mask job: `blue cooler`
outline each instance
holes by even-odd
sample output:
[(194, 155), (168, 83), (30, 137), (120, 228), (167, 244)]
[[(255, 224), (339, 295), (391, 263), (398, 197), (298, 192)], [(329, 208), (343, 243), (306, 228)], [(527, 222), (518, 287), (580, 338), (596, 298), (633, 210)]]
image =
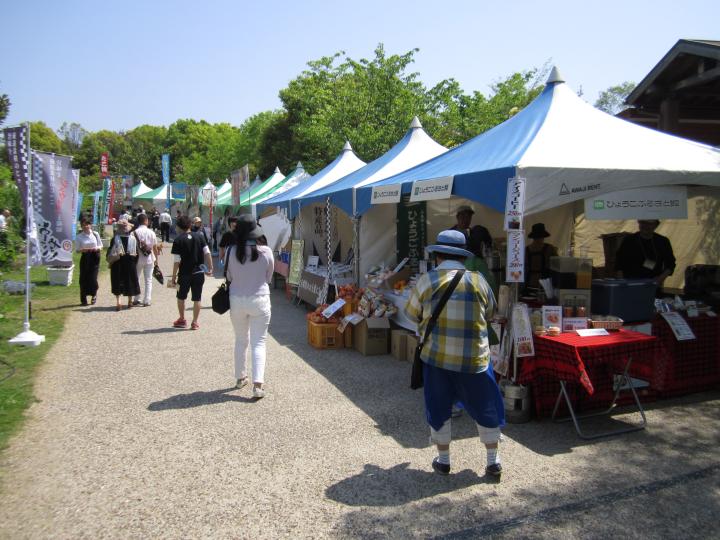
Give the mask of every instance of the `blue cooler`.
[(591, 285), (591, 313), (598, 315), (613, 315), (619, 317), (626, 322), (633, 322), (648, 321), (653, 318), (655, 311), (654, 301), (655, 299), (656, 285), (653, 279), (594, 279)]

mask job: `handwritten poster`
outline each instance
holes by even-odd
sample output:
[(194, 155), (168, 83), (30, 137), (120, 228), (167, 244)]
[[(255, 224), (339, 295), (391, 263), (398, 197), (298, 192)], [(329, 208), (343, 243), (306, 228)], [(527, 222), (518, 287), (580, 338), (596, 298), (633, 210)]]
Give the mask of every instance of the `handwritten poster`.
[(525, 196), (525, 179), (518, 177), (508, 179), (507, 193), (506, 197), (504, 230), (507, 231), (521, 229), (524, 214)]
[(517, 358), (528, 356), (534, 356), (534, 348), (533, 337), (528, 309), (527, 305), (523, 304), (515, 304), (512, 313), (512, 326), (515, 348), (515, 354)]
[(507, 248), (506, 271), (506, 282), (513, 283), (521, 283), (525, 281), (524, 272), (525, 239), (523, 230), (513, 230), (507, 232)]

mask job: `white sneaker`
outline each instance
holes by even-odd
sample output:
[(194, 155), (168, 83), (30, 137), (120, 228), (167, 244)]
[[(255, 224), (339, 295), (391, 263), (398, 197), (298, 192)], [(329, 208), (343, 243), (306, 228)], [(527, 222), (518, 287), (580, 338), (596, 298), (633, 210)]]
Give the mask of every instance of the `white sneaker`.
[(253, 390), (253, 397), (259, 399), (265, 397), (265, 391), (263, 388), (259, 387), (254, 387)]
[(240, 389), (246, 386), (248, 383), (249, 382), (247, 377), (243, 377), (245, 378), (237, 379), (235, 387), (236, 389)]

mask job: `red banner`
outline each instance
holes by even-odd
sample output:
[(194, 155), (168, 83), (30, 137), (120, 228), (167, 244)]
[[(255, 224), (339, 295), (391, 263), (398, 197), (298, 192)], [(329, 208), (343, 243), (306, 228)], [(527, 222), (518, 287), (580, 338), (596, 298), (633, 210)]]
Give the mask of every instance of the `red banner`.
[(104, 178), (109, 176), (109, 161), (108, 154), (109, 153), (105, 152), (101, 154), (100, 167), (100, 177)]

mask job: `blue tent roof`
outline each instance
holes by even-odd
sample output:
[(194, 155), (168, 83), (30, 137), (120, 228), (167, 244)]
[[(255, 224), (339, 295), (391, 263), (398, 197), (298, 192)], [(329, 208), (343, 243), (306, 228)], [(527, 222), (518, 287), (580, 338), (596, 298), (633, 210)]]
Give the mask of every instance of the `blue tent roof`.
[(353, 193), (356, 188), (372, 181), (373, 176), (378, 176), (378, 180), (445, 152), (445, 149), (426, 134), (416, 116), (403, 138), (387, 152), (375, 160), (324, 188), (316, 191), (301, 198), (301, 205), (305, 205), (326, 200), (329, 196), (332, 204), (340, 208), (349, 215), (354, 215)]
[(552, 100), (551, 86), (549, 84), (544, 91), (522, 111), (503, 123), (434, 158), (384, 180), (359, 188), (357, 192), (357, 214), (363, 214), (369, 210), (373, 186), (402, 184), (402, 193), (409, 193), (413, 182), (417, 180), (424, 180), (454, 175), (453, 195), (477, 200), (478, 190), (477, 182), (483, 182), (482, 196), (484, 204), (501, 211), (504, 210), (507, 180), (514, 175), (515, 166), (541, 127)]

